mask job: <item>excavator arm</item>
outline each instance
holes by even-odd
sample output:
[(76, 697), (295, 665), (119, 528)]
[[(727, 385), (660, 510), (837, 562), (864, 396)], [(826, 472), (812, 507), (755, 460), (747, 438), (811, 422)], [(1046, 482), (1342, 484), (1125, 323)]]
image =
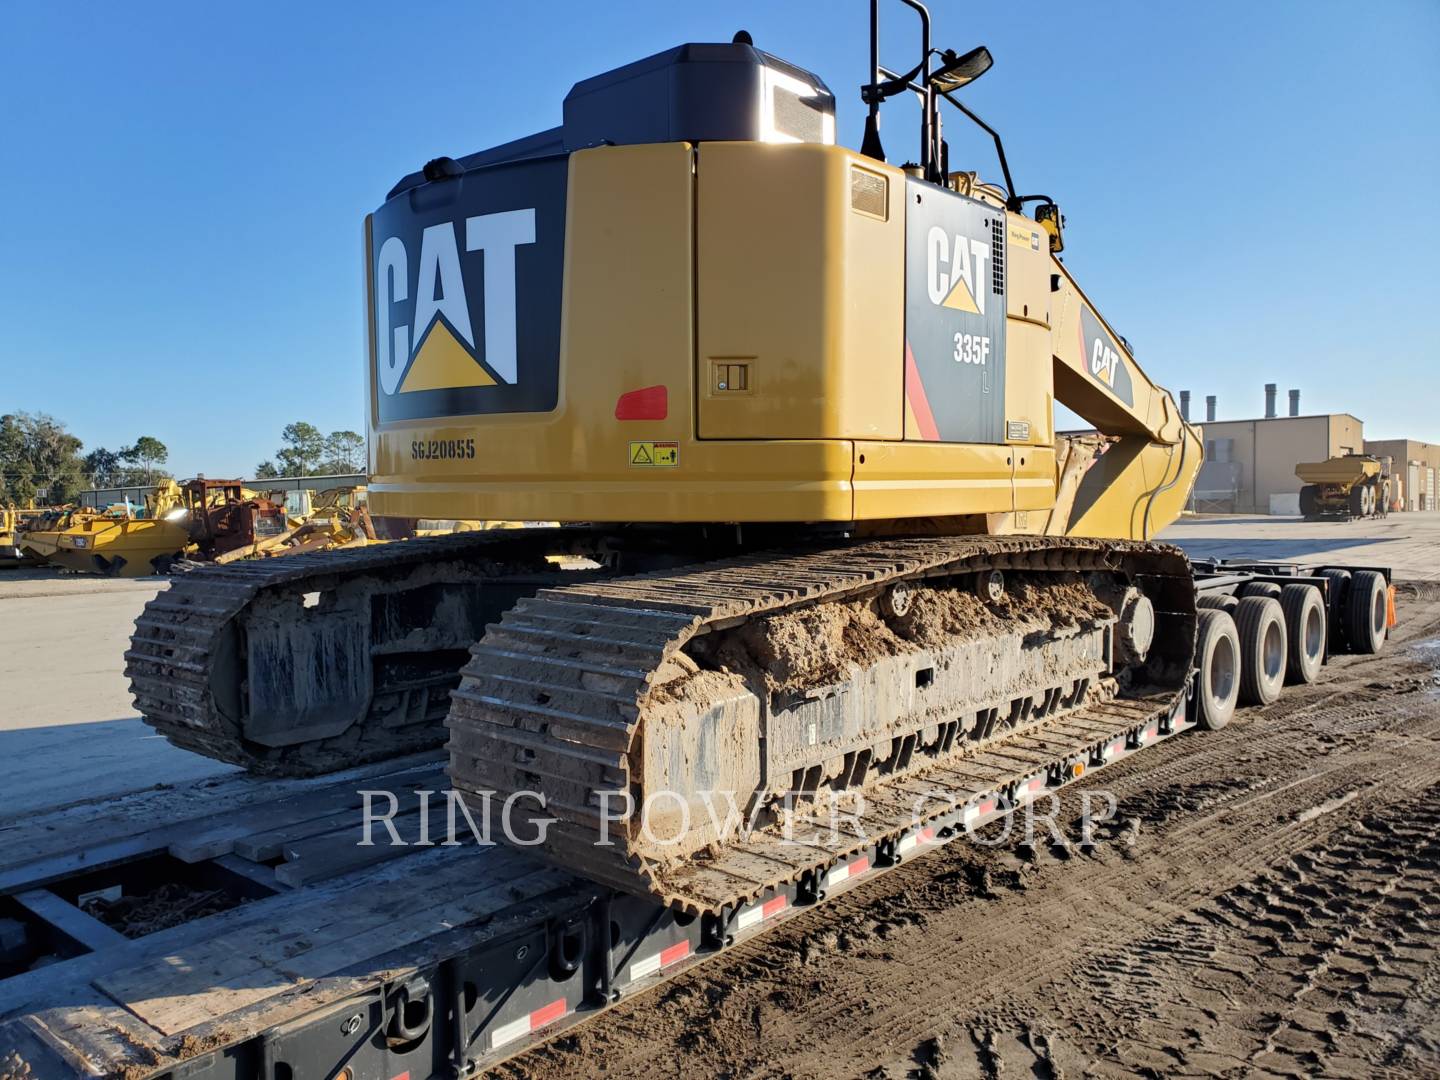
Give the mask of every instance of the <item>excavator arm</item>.
[(1045, 532), (1052, 535), (1150, 539), (1180, 515), (1204, 458), (1201, 430), (1183, 420), (1170, 393), (1149, 380), (1121, 338), (1108, 325), (1061, 262), (1053, 260), (1051, 332), (1056, 400), (1093, 425), (1098, 435), (1057, 437), (1057, 499)]

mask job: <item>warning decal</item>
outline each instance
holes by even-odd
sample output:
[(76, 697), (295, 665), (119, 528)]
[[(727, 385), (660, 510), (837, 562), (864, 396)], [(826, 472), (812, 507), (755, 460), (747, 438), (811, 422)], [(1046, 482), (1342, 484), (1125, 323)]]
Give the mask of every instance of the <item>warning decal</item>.
[(630, 466), (673, 467), (678, 465), (678, 442), (637, 441), (629, 443), (629, 462)]

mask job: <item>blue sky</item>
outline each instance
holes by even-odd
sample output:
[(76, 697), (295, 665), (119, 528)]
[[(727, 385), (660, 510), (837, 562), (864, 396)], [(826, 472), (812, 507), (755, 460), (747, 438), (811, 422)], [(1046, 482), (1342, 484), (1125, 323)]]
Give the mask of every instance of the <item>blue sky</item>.
[[(821, 74), (840, 98), (840, 140), (858, 146), (867, 25), (864, 0), (778, 3), (478, 3), (22, 4), (8, 3), (0, 46), (0, 205), (4, 205), (0, 298), (0, 408), (52, 412), (93, 448), (152, 434), (169, 444), (177, 473), (247, 474), (292, 419), (363, 431), (361, 220), (399, 177), (440, 153), (457, 156), (555, 124), (570, 83), (685, 40), (725, 40), (744, 26), (761, 47)], [(1172, 389), (1219, 395), (1222, 419), (1258, 414), (1265, 381), (1302, 388), (1305, 411), (1351, 411), (1365, 420), (1367, 436), (1440, 440), (1440, 336), (1432, 249), (1440, 171), (1440, 7), (1428, 0), (1371, 3), (1031, 3), (1011, 21), (984, 14), (998, 8), (935, 1), (938, 46), (989, 45), (996, 67), (963, 96), (1004, 135), (1019, 186), (1052, 194), (1067, 213), (1067, 263), (1153, 376)], [(952, 166), (997, 174), (989, 146), (951, 121)], [(912, 125), (896, 111), (883, 128), (892, 161), (914, 154)], [(886, 60), (900, 66), (907, 16), (893, 3)]]

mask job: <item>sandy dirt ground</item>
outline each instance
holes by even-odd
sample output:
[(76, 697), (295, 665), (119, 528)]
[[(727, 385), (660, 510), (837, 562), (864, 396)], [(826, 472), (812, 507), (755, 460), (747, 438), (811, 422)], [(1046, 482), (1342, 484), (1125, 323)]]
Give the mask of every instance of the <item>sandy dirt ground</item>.
[[(973, 1077), (1440, 1077), (1440, 692), (1440, 585), (1402, 588), (1403, 622), (1379, 658), (1336, 657), (1315, 686), (1291, 689), (1271, 708), (1245, 710), (1222, 732), (1185, 736), (1110, 768), (1068, 794), (1057, 816), (1071, 845), (957, 842), (841, 897), (502, 1067), (500, 1075), (537, 1080), (606, 1077), (852, 1077), (952, 1080)], [(1119, 809), (1088, 849), (1078, 843), (1079, 795), (1112, 791)]]

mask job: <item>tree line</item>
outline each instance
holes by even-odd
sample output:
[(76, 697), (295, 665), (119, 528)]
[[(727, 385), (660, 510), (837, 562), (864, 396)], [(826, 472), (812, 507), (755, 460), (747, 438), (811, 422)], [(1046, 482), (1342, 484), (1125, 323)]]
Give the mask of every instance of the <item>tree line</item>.
[(168, 456), (166, 445), (152, 436), (140, 436), (134, 444), (112, 451), (100, 446), (82, 457), (83, 443), (59, 421), (49, 415), (18, 412), (0, 416), (0, 503), (27, 504), (31, 501), (56, 505), (72, 502), (80, 490), (92, 487), (113, 487), (154, 484), (170, 476), (164, 469)]
[(271, 478), (320, 475), (356, 474), (366, 472), (367, 464), (365, 439), (356, 432), (345, 430), (332, 432), (326, 435), (313, 425), (301, 420), (286, 426), (282, 432), (282, 445), (273, 458), (261, 462), (256, 466), (255, 478)]
[[(172, 477), (166, 469), (169, 449), (157, 438), (146, 434), (114, 451), (100, 446), (84, 454), (83, 442), (54, 417), (41, 413), (18, 412), (0, 415), (0, 503), (24, 506), (32, 500), (41, 505), (59, 505), (75, 501), (78, 492), (90, 488), (111, 488), (154, 485)], [(326, 435), (313, 425), (299, 420), (282, 429), (282, 446), (273, 458), (258, 464), (255, 478), (364, 473), (367, 467), (365, 438), (353, 431), (335, 431)]]

